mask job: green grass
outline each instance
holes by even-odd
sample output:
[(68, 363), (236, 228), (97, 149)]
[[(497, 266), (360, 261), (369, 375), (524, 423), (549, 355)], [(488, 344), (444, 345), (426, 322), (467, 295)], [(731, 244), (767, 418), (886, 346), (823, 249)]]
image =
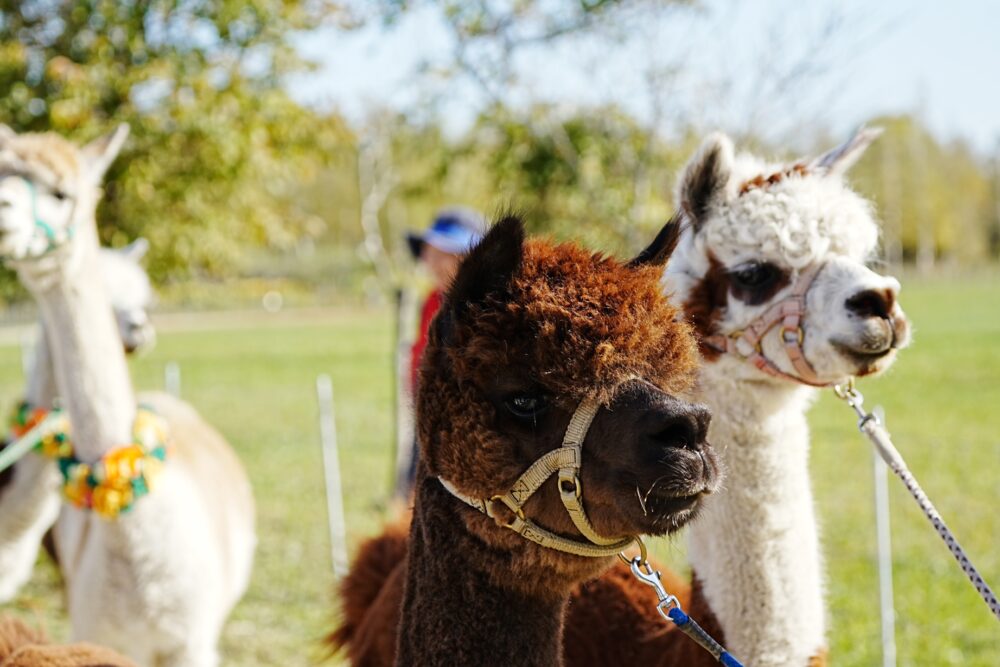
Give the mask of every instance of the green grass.
[[(333, 615), (332, 580), (313, 382), (319, 372), (333, 375), (348, 525), (352, 546), (378, 528), (389, 483), (391, 420), (391, 319), (385, 312), (331, 312), (314, 318), (256, 317), (252, 327), (215, 322), (210, 330), (164, 331), (154, 352), (132, 363), (138, 388), (159, 388), (165, 362), (177, 360), (183, 372), (182, 394), (228, 437), (247, 465), (257, 496), (259, 545), (252, 587), (227, 625), (223, 645), (227, 665), (308, 665), (322, 657), (317, 640), (329, 629)], [(869, 405), (883, 404), (894, 437), (914, 472), (987, 579), (1000, 587), (1000, 312), (1000, 284), (908, 284), (902, 299), (916, 326), (916, 342), (887, 377), (862, 383)], [(833, 664), (867, 666), (879, 662), (879, 629), (870, 448), (857, 432), (850, 409), (825, 394), (813, 411), (813, 474), (827, 568)], [(891, 481), (899, 665), (1000, 665), (1000, 630), (900, 483)], [(33, 581), (9, 608), (19, 615), (45, 624), (58, 639), (66, 636), (65, 614), (55, 571), (43, 556)], [(9, 406), (22, 389), (17, 347), (0, 347), (0, 401)], [(683, 568), (683, 538), (657, 545), (660, 556)]]

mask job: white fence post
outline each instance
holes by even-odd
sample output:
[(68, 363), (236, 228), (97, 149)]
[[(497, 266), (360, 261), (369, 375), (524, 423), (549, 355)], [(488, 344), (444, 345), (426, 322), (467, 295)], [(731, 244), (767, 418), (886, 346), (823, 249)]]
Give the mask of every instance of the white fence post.
[[(877, 551), (882, 642), (882, 667), (896, 667), (895, 620), (893, 581), (893, 573), (888, 486), (888, 466), (873, 447), (874, 475), (874, 485), (877, 543)], [(885, 421), (884, 409), (877, 405), (873, 411), (884, 425)]]
[(317, 376), (316, 387), (319, 410), (319, 422), (325, 477), (331, 552), (334, 576), (340, 578), (346, 574), (348, 567), (346, 532), (346, 524), (343, 507), (343, 493), (340, 473), (334, 409), (332, 380), (327, 374)]

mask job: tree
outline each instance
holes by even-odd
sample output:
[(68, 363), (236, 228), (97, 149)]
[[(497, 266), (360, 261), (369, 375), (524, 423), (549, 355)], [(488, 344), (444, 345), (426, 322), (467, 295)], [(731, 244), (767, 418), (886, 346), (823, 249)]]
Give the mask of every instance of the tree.
[(263, 0), (0, 0), (0, 120), (20, 131), (52, 130), (76, 140), (87, 140), (123, 121), (131, 124), (132, 137), (107, 178), (106, 195), (98, 215), (104, 240), (117, 245), (141, 233), (151, 240), (150, 270), (156, 279), (193, 274), (219, 275), (235, 266), (247, 246), (283, 247), (322, 230), (322, 221), (301, 206), (297, 195), (301, 182), (310, 180), (350, 135), (338, 117), (324, 117), (295, 103), (283, 89), (284, 78), (310, 66), (297, 57), (289, 41), (294, 32), (347, 18), (341, 7), (327, 0), (298, 3)]
[(885, 245), (890, 260), (902, 259), (915, 262), (925, 270), (937, 260), (981, 261), (989, 257), (989, 223), (992, 218), (990, 173), (987, 167), (962, 143), (941, 144), (915, 117), (905, 116), (874, 118), (869, 125), (884, 127), (885, 133), (872, 146), (851, 176), (861, 191), (876, 202), (878, 210), (887, 221)]

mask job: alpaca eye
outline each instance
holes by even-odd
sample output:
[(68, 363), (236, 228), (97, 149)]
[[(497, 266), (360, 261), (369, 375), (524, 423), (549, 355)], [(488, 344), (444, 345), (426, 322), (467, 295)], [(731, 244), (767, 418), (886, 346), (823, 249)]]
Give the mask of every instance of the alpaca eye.
[(52, 195), (59, 201), (65, 201), (68, 197), (67, 193), (61, 190), (53, 190)]
[(729, 276), (737, 288), (748, 290), (758, 290), (766, 287), (772, 284), (780, 275), (780, 271), (775, 265), (767, 263), (755, 263), (730, 272)]
[(522, 419), (527, 419), (536, 417), (545, 410), (548, 404), (545, 398), (538, 395), (524, 394), (513, 396), (505, 401), (505, 407), (515, 416)]

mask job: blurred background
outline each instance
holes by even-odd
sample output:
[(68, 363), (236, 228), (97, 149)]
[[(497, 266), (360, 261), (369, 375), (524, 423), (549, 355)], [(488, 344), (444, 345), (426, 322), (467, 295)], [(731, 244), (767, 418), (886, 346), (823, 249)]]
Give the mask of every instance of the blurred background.
[[(397, 412), (395, 353), (413, 314), (397, 317), (397, 294), (426, 280), (415, 275), (403, 234), (426, 226), (440, 206), (462, 204), (490, 214), (510, 206), (524, 212), (532, 230), (622, 254), (637, 251), (673, 211), (672, 187), (679, 168), (708, 131), (724, 130), (742, 147), (784, 160), (834, 146), (863, 122), (886, 130), (849, 177), (883, 221), (882, 259), (904, 284), (902, 299), (916, 326), (916, 342), (889, 376), (865, 389), (870, 401), (883, 403), (900, 448), (987, 578), (1000, 583), (1000, 269), (1000, 39), (1000, 5), (990, 2), (727, 0), (302, 0), (0, 0), (0, 121), (19, 131), (54, 131), (82, 142), (127, 121), (133, 133), (108, 175), (98, 219), (105, 244), (119, 246), (144, 235), (152, 244), (146, 264), (159, 293), (159, 347), (132, 365), (138, 387), (160, 387), (167, 361), (181, 368), (183, 395), (230, 438), (250, 468), (259, 501), (261, 542), (253, 588), (229, 624), (224, 645), (227, 664), (313, 664), (335, 612), (313, 388), (317, 372), (333, 375), (350, 546), (379, 529), (390, 488)], [(880, 661), (870, 456), (846, 409), (824, 396), (814, 414), (814, 475), (828, 566), (832, 662), (869, 666)], [(1000, 633), (924, 520), (892, 482), (900, 665), (1000, 665)], [(32, 330), (33, 307), (11, 272), (0, 275), (0, 398), (10, 406), (21, 393), (20, 346)], [(55, 569), (46, 564), (11, 609), (59, 634), (66, 626)], [(684, 569), (683, 538), (661, 546), (661, 557)]]

